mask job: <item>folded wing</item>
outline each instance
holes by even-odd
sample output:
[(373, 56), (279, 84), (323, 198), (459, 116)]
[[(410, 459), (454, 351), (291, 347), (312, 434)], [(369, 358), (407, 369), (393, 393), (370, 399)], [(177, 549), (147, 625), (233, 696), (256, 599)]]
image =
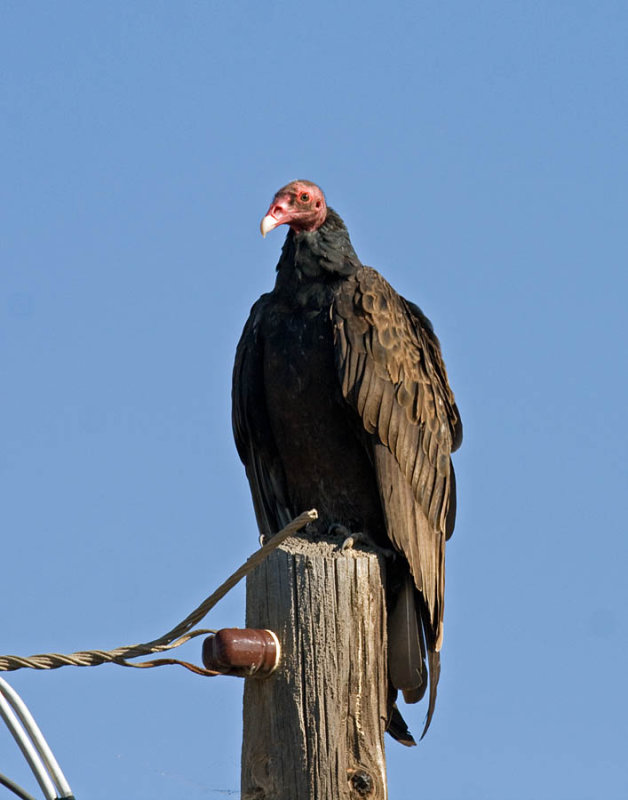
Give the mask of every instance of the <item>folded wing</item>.
[(338, 371), (344, 397), (359, 415), (368, 434), (389, 536), (395, 547), (405, 555), (422, 602), (420, 609), (429, 651), (437, 654), (442, 642), (445, 541), (453, 530), (455, 514), (455, 477), (449, 456), (461, 443), (462, 427), (441, 354), (440, 346), (430, 323), (418, 307), (398, 295), (382, 276), (365, 266), (340, 286), (332, 310)]

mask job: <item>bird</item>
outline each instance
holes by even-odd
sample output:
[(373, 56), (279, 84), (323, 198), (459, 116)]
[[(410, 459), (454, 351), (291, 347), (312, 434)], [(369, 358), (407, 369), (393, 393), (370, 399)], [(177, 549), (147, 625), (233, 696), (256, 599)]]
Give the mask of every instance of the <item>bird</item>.
[(277, 266), (275, 287), (255, 301), (237, 347), (232, 383), (232, 415), (235, 443), (247, 475), (261, 540), (265, 541), (306, 508), (317, 507), (320, 529), (344, 533), (350, 543), (357, 537), (390, 555), (386, 581), (389, 692), (387, 730), (396, 739), (409, 747), (416, 743), (396, 703), (399, 690), (407, 703), (417, 703), (430, 687), (423, 738), (432, 721), (439, 679), (444, 607), (445, 546), (453, 531), (456, 512), (456, 484), (451, 455), (462, 442), (462, 424), (433, 325), (418, 306), (399, 295), (378, 271), (360, 262), (342, 218), (329, 206), (319, 185), (307, 180), (294, 180), (277, 191), (259, 227), (263, 236), (281, 225), (289, 226)]

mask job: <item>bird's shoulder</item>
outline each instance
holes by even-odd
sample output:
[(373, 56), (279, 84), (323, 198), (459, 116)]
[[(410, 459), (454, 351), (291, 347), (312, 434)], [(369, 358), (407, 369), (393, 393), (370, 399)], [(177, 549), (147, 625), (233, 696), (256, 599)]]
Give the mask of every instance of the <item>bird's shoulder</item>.
[(340, 361), (348, 367), (356, 358), (364, 359), (369, 369), (343, 369), (346, 395), (357, 395), (365, 378), (373, 371), (373, 378), (394, 385), (397, 402), (404, 407), (409, 421), (420, 424), (439, 422), (440, 436), (449, 441), (443, 443), (451, 453), (460, 443), (462, 430), (453, 392), (450, 387), (440, 345), (431, 322), (418, 306), (400, 295), (376, 269), (364, 265), (338, 287), (332, 312)]

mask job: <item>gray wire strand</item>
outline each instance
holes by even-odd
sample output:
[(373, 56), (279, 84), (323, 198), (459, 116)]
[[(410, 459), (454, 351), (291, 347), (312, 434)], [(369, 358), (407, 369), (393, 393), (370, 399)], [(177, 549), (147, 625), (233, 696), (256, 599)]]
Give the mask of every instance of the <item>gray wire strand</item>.
[(33, 744), (58, 791), (58, 796), (64, 798), (72, 796), (72, 791), (66, 778), (40, 729), (26, 705), (16, 690), (2, 678), (0, 678), (0, 692), (12, 707)]
[(20, 786), (5, 775), (0, 772), (0, 785), (4, 786), (11, 791), (16, 795), (23, 800), (35, 800), (35, 798)]
[(41, 757), (8, 701), (2, 693), (0, 693), (0, 714), (19, 747), (41, 788), (46, 800), (56, 800), (56, 789), (44, 765)]

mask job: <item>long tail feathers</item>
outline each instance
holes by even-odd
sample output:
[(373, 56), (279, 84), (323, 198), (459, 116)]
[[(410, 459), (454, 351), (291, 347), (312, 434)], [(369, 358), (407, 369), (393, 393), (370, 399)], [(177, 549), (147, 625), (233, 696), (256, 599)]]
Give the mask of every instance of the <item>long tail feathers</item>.
[(416, 746), (416, 742), (408, 728), (406, 723), (398, 709), (396, 704), (393, 704), (390, 710), (386, 728), (393, 738), (405, 746)]
[[(406, 703), (417, 703), (425, 695), (429, 682), (429, 699), (425, 725), (420, 739), (424, 739), (432, 720), (435, 708), (440, 671), (440, 653), (434, 649), (433, 636), (427, 635), (427, 648), (423, 634), (423, 626), (417, 610), (417, 595), (412, 578), (408, 573), (404, 578), (394, 607), (389, 616), (388, 630), (389, 644), (389, 678), (393, 688), (402, 691)], [(388, 731), (394, 738), (405, 744), (416, 744), (394, 701), (396, 691), (389, 705)], [(427, 667), (424, 661), (427, 655)]]
[(390, 613), (388, 625), (389, 649), (389, 675), (392, 686), (403, 691), (406, 702), (417, 702), (424, 694), (426, 687), (425, 674), (426, 670), (422, 652), (422, 637), (415, 602), (415, 588), (410, 574), (405, 576), (394, 607)]
[(437, 688), (440, 676), (440, 653), (431, 649), (428, 653), (429, 675), (429, 699), (428, 710), (425, 725), (420, 740), (422, 740), (426, 734), (430, 725), (434, 712), (437, 694)]

